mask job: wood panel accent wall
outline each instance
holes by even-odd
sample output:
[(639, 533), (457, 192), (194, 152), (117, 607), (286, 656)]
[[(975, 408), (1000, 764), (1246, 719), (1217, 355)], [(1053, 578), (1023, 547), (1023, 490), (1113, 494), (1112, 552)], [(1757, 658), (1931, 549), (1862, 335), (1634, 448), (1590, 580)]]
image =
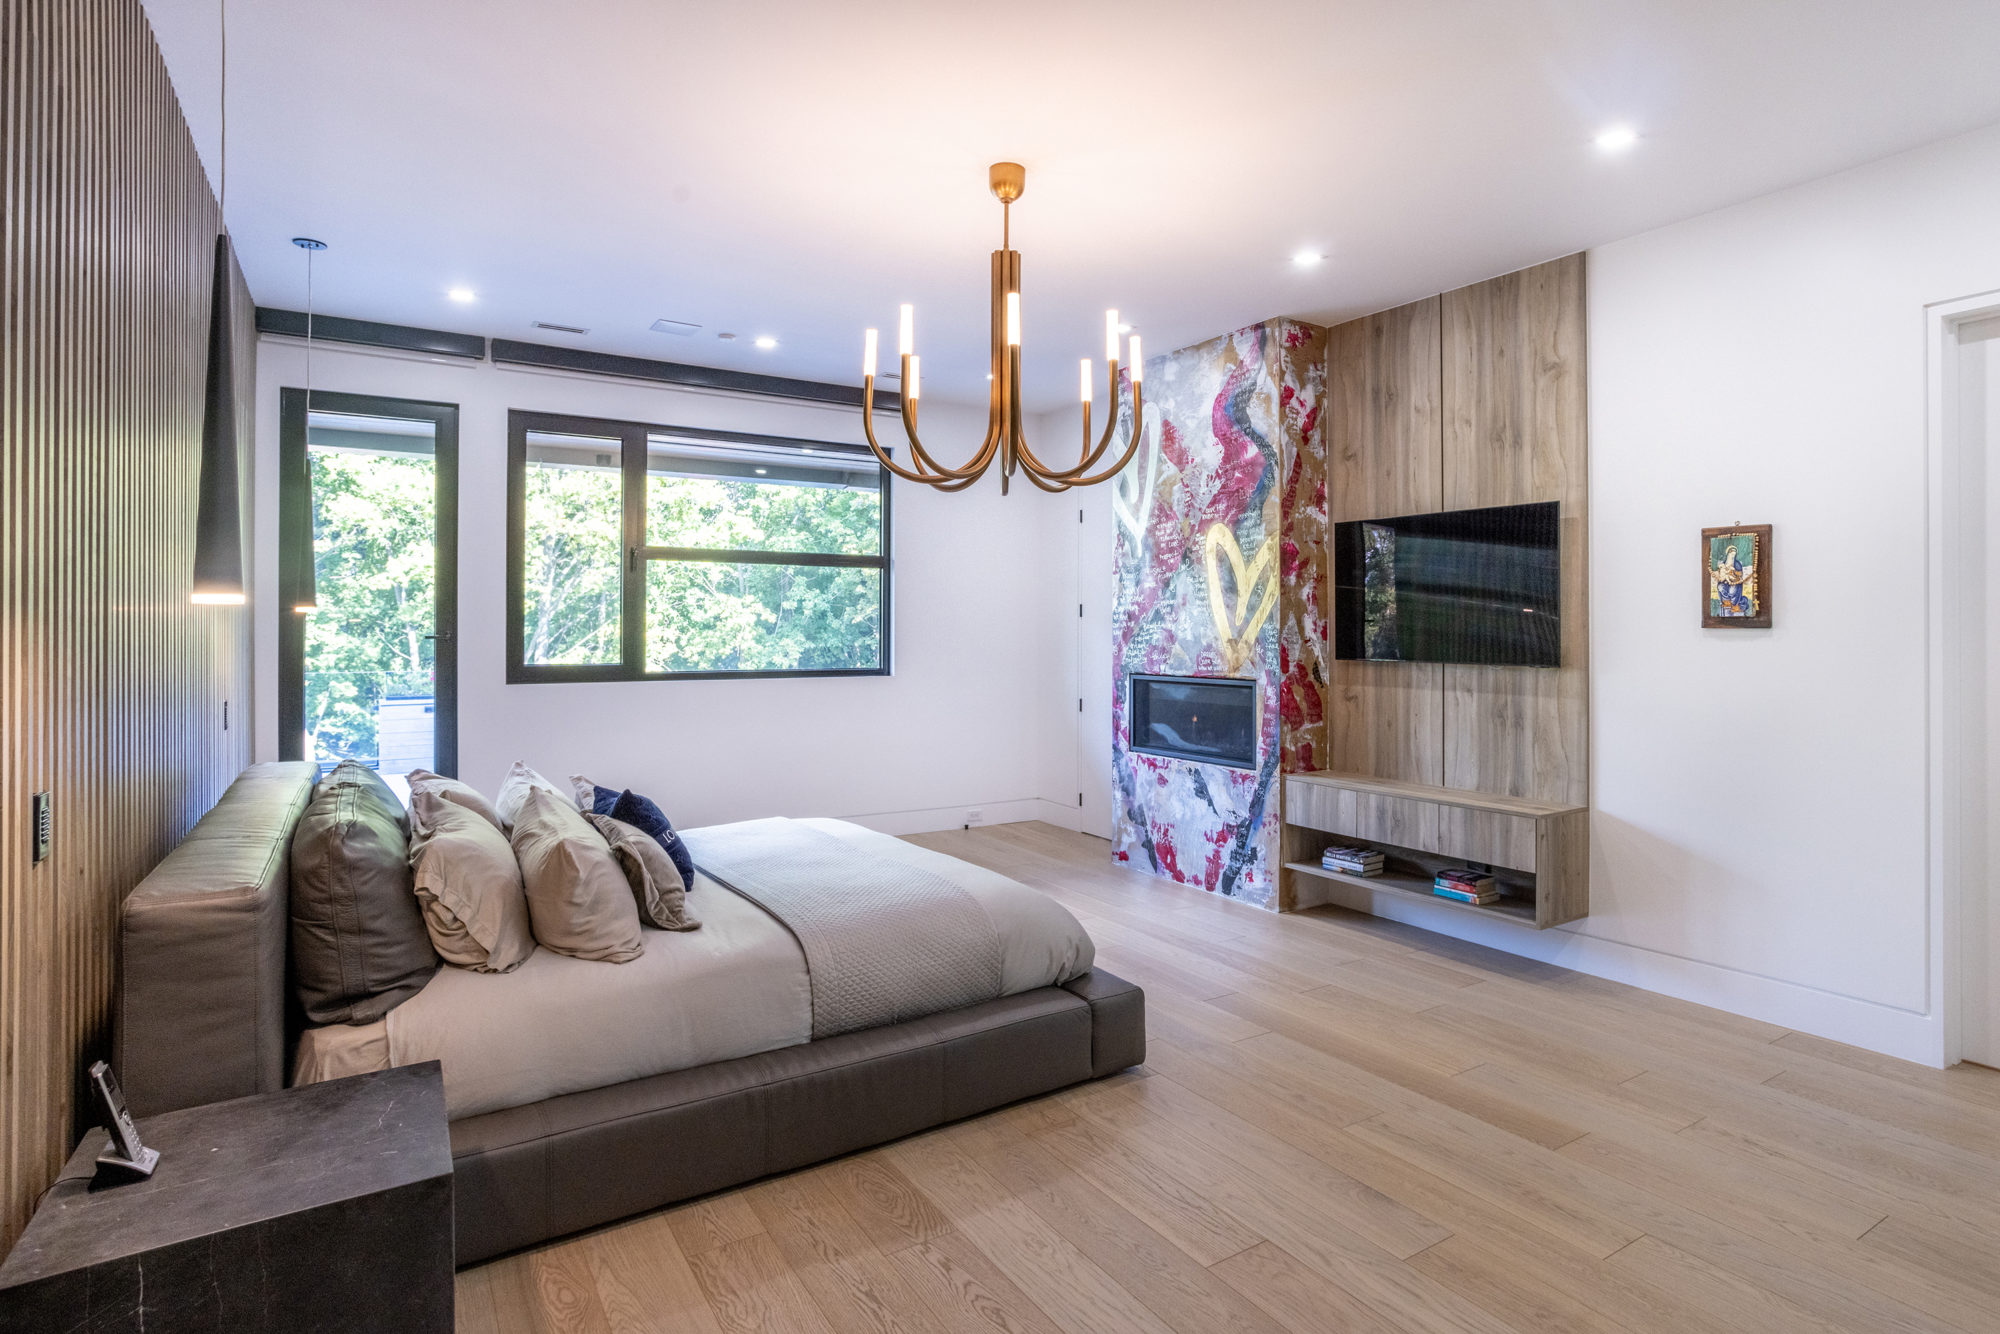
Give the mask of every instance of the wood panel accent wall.
[(1448, 293), (1443, 298), (1443, 509), (1464, 509), (1555, 500), (1560, 503), (1561, 665), (1557, 670), (1455, 665), (1444, 667), (1444, 786), (1578, 805), (1588, 805), (1588, 684), (1585, 367), (1583, 255), (1579, 254)]
[[(4, 145), (7, 205), (0, 240), (0, 1251), (10, 1245), (82, 1129), (76, 1110), (84, 1066), (108, 1047), (118, 909), (124, 894), (164, 855), (250, 758), (250, 610), (189, 605), (213, 242), (220, 218), (139, 0), (9, 0), (0, 10), (0, 145)], [(254, 377), (254, 311), (239, 274), (234, 277), (241, 488), (250, 495)], [(54, 855), (31, 864), (30, 796), (44, 788), (54, 794)]]
[[(1437, 510), (1442, 492), (1441, 301), (1434, 297), (1335, 327), (1328, 336), (1330, 523)], [(1395, 664), (1332, 659), (1328, 659), (1331, 768), (1418, 783), (1443, 785), (1443, 668), (1436, 664)], [(1325, 607), (1333, 612), (1329, 587)]]
[(1555, 669), (1334, 661), (1330, 674), (1331, 770), (1571, 805), (1588, 803), (1587, 453), (1584, 261), (1578, 254), (1341, 325), (1329, 332), (1331, 521), (1552, 500), (1561, 504), (1563, 664)]

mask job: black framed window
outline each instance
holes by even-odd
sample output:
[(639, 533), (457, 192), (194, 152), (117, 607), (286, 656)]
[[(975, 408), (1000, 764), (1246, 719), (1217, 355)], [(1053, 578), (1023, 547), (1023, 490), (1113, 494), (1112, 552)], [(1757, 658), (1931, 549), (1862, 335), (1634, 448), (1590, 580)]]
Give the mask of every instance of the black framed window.
[(655, 425), (515, 410), (509, 413), (508, 681), (516, 683), (702, 677), (884, 675), (890, 668), (891, 479), (864, 447), (782, 437)]

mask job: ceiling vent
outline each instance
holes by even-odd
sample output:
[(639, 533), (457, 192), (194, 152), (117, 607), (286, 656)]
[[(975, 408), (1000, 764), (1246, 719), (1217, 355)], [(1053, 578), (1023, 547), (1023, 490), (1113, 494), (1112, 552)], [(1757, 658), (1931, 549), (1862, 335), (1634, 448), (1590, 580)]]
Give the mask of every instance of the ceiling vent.
[(533, 321), (532, 327), (548, 331), (582, 336), (590, 333), (587, 328), (542, 321)]
[(654, 321), (650, 326), (653, 332), (685, 337), (692, 336), (700, 330), (701, 326), (697, 324), (661, 318)]

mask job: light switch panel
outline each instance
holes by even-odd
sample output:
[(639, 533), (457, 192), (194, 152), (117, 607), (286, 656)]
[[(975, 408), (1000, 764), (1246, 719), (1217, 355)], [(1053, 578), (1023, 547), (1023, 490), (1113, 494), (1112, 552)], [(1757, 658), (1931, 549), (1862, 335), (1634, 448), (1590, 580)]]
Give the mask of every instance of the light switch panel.
[(50, 792), (42, 791), (34, 794), (32, 798), (33, 863), (39, 864), (49, 856), (52, 849), (52, 801)]

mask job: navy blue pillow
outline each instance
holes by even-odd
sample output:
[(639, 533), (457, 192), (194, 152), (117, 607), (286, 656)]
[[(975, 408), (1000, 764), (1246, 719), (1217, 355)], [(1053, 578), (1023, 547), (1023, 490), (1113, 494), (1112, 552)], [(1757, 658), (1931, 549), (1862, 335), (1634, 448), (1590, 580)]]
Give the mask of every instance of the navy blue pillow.
[(628, 790), (618, 791), (593, 784), (593, 813), (606, 816), (634, 826), (655, 839), (667, 853), (680, 873), (686, 887), (691, 891), (694, 886), (695, 868), (688, 850), (664, 813), (652, 800)]

